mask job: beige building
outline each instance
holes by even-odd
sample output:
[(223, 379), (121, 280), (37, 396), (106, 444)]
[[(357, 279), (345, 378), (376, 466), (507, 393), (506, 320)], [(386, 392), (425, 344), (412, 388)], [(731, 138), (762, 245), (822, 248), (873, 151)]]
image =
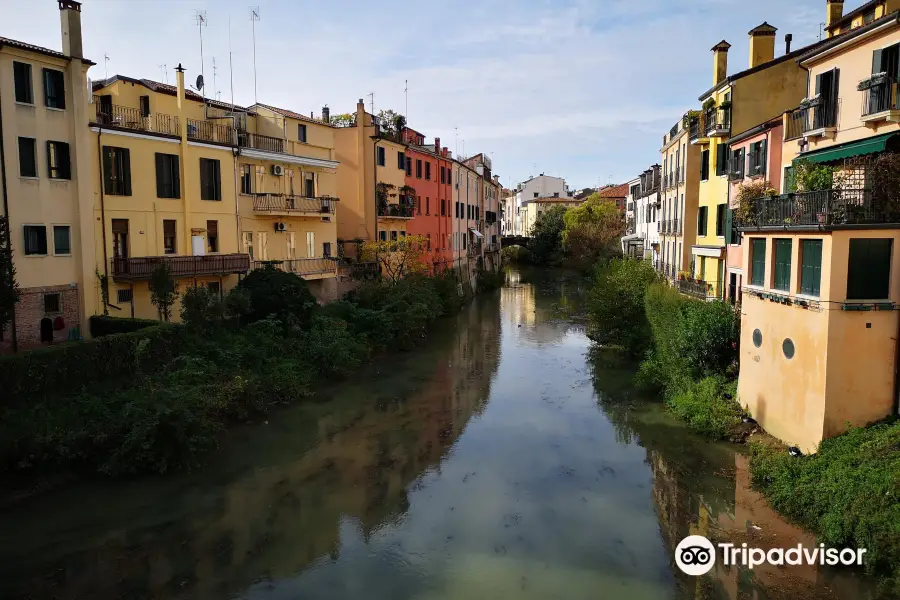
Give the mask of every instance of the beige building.
[(660, 221), (660, 260), (667, 277), (673, 280), (690, 269), (691, 261), (691, 250), (696, 238), (700, 172), (699, 165), (701, 151), (698, 145), (688, 143), (688, 127), (689, 117), (686, 113), (669, 131), (663, 138), (663, 145), (660, 151), (662, 168), (662, 203)]
[(538, 218), (551, 209), (560, 206), (567, 208), (573, 208), (581, 204), (584, 201), (573, 198), (552, 197), (548, 198), (537, 198), (523, 201), (523, 205), (521, 208), (522, 221), (525, 232), (531, 232)]

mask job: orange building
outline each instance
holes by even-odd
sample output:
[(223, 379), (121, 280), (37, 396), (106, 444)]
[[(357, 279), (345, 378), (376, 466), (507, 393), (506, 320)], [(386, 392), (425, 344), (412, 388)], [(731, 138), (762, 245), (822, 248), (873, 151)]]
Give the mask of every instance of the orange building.
[(407, 234), (426, 237), (426, 259), (436, 271), (446, 268), (453, 260), (450, 235), (451, 229), (452, 161), (449, 157), (448, 148), (440, 146), (440, 138), (435, 138), (434, 144), (426, 146), (424, 134), (406, 127), (402, 136), (407, 146), (405, 154), (406, 186), (415, 189), (415, 203), (414, 216), (406, 225)]

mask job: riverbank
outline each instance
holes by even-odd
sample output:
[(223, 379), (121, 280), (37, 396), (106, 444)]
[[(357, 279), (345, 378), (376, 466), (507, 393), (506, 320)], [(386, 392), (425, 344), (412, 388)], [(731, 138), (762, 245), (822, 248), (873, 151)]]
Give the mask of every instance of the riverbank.
[[(218, 446), (222, 434), (231, 424), (265, 420), (274, 407), (309, 400), (321, 382), (347, 376), (380, 351), (411, 348), (422, 341), (434, 320), (458, 310), (473, 294), (451, 275), (431, 278), (412, 277), (392, 286), (382, 283), (366, 283), (342, 301), (318, 308), (306, 290), (290, 289), (290, 297), (277, 308), (265, 308), (265, 302), (286, 289), (281, 283), (269, 281), (260, 290), (259, 300), (242, 310), (243, 317), (225, 318), (224, 309), (205, 300), (185, 304), (195, 310), (183, 325), (165, 324), (130, 333), (107, 336), (90, 342), (0, 358), (0, 387), (8, 391), (0, 418), (0, 468), (8, 474), (98, 472), (112, 477), (195, 469), (205, 454)], [(499, 286), (499, 275), (481, 278), (481, 290)]]

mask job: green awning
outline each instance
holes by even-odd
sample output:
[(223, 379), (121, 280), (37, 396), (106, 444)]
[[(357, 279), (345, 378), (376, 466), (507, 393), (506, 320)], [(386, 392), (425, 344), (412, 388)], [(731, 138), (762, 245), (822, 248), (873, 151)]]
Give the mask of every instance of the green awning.
[(896, 133), (889, 133), (873, 137), (846, 143), (834, 146), (820, 150), (802, 154), (794, 161), (806, 159), (816, 163), (827, 163), (836, 161), (847, 158), (875, 153), (884, 152), (887, 146), (889, 139), (896, 135)]

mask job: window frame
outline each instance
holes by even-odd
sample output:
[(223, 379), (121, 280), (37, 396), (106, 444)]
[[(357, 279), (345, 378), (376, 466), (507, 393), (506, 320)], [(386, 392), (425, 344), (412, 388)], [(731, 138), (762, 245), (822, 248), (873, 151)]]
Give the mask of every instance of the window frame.
[(431, 179), (431, 165), (430, 161), (426, 161), (424, 162), (425, 172), (425, 180), (430, 181)]
[[(20, 105), (35, 106), (33, 78), (33, 64), (14, 60), (13, 63), (14, 85), (15, 102)], [(28, 81), (20, 82), (19, 75), (19, 67), (24, 67), (22, 73)], [(20, 99), (20, 86), (26, 93), (27, 100)], [(23, 88), (27, 85), (27, 89)]]
[[(254, 195), (256, 165), (245, 163), (241, 163), (239, 167), (240, 194), (250, 196)], [(247, 186), (250, 191), (245, 191), (245, 175), (246, 177), (246, 181), (249, 185)], [(243, 171), (246, 167), (246, 173)]]
[[(39, 179), (39, 172), (37, 152), (37, 139), (25, 136), (17, 136), (17, 150), (19, 165), (19, 175), (21, 178), (32, 179)], [(23, 172), (24, 165), (22, 159), (24, 155), (23, 152), (22, 142), (26, 140), (31, 141), (31, 152), (33, 164), (33, 174), (27, 174)]]
[[(821, 294), (821, 270), (824, 244), (822, 239), (799, 239), (799, 294), (818, 298)], [(810, 254), (809, 247), (814, 247), (818, 245), (818, 265), (807, 265), (807, 258)], [(815, 275), (815, 286), (809, 285), (807, 278), (812, 271)]]
[[(156, 190), (157, 198), (162, 199), (181, 199), (180, 186), (180, 157), (176, 154), (172, 154), (156, 152), (155, 155), (156, 183)], [(172, 195), (163, 195), (167, 190), (162, 188), (166, 185), (171, 185), (172, 189), (171, 191)], [(171, 181), (167, 182), (163, 181), (163, 175), (171, 175)]]
[[(164, 255), (176, 255), (178, 250), (177, 237), (177, 219), (163, 219), (162, 222), (163, 250)], [(172, 223), (172, 231), (170, 236), (167, 230), (167, 224)], [(167, 245), (167, 238), (171, 238), (172, 242), (171, 247), (171, 251)]]
[(707, 236), (708, 230), (708, 206), (698, 206), (697, 236)]
[(308, 132), (306, 124), (299, 123), (297, 132), (298, 142), (303, 143), (308, 143)]
[[(63, 314), (63, 305), (62, 292), (58, 291), (53, 292), (46, 292), (41, 295), (41, 307), (43, 315), (58, 315)], [(47, 310), (47, 297), (56, 297), (56, 310)]]
[[(22, 254), (26, 257), (45, 257), (50, 255), (49, 241), (47, 235), (47, 228), (45, 224), (31, 223), (25, 223), (22, 225), (23, 241), (23, 249)], [(43, 230), (43, 252), (29, 252), (28, 231), (33, 228)]]
[[(207, 220), (206, 232), (207, 244), (207, 252), (210, 254), (215, 254), (220, 252), (218, 225), (218, 220)], [(210, 233), (214, 231), (214, 235)]]
[(406, 170), (406, 156), (404, 152), (402, 151), (398, 151), (398, 168), (402, 170)]
[(381, 146), (377, 146), (376, 151), (376, 165), (379, 166), (384, 167), (386, 163), (386, 159), (385, 148)]
[[(767, 239), (763, 237), (750, 238), (750, 254), (749, 258), (750, 280), (750, 285), (761, 288), (765, 287), (766, 267), (766, 263)], [(760, 249), (762, 256), (758, 257)]]
[[(52, 237), (53, 241), (53, 247), (52, 256), (72, 256), (72, 246), (71, 225), (67, 224), (51, 224)], [(67, 234), (68, 252), (58, 252), (56, 234), (57, 228), (66, 230)], [(49, 239), (48, 244), (49, 246)]]
[[(219, 159), (199, 157), (200, 183), (200, 196), (201, 200), (210, 201), (222, 201), (221, 172), (221, 164)], [(210, 181), (204, 181), (204, 177), (213, 179)]]
[[(47, 158), (47, 170), (49, 179), (64, 181), (71, 180), (71, 152), (69, 143), (67, 142), (52, 140), (46, 140)], [(65, 160), (60, 164), (61, 158)]]
[[(773, 238), (772, 269), (772, 279), (771, 286), (773, 290), (790, 293), (791, 278), (793, 265), (792, 262), (793, 242), (793, 238)], [(786, 248), (786, 260), (783, 254)]]
[[(44, 85), (44, 104), (46, 108), (53, 110), (66, 110), (66, 96), (65, 73), (59, 70), (46, 67), (42, 67), (42, 77)], [(55, 87), (57, 83), (61, 86), (61, 97), (55, 94), (51, 96), (51, 87)], [(53, 82), (50, 77), (59, 78)]]
[(716, 237), (725, 237), (725, 225), (727, 205), (725, 203), (721, 203), (716, 205)]
[[(846, 300), (851, 301), (885, 301), (890, 299), (891, 289), (891, 273), (893, 261), (893, 253), (894, 249), (893, 238), (850, 238), (848, 246), (848, 253), (846, 285)], [(874, 295), (852, 294), (854, 287), (869, 291), (874, 287), (871, 269), (863, 272), (857, 272), (852, 269), (854, 262), (854, 247), (858, 248), (864, 243), (868, 243), (870, 247), (866, 253), (857, 260), (870, 267), (874, 265), (871, 246), (873, 242), (887, 243), (887, 264), (885, 265), (884, 282), (885, 293), (881, 295)]]
[[(130, 160), (130, 149), (113, 146), (102, 146), (102, 152), (104, 193), (108, 195), (121, 196), (132, 196)], [(120, 166), (123, 172), (117, 172)]]

